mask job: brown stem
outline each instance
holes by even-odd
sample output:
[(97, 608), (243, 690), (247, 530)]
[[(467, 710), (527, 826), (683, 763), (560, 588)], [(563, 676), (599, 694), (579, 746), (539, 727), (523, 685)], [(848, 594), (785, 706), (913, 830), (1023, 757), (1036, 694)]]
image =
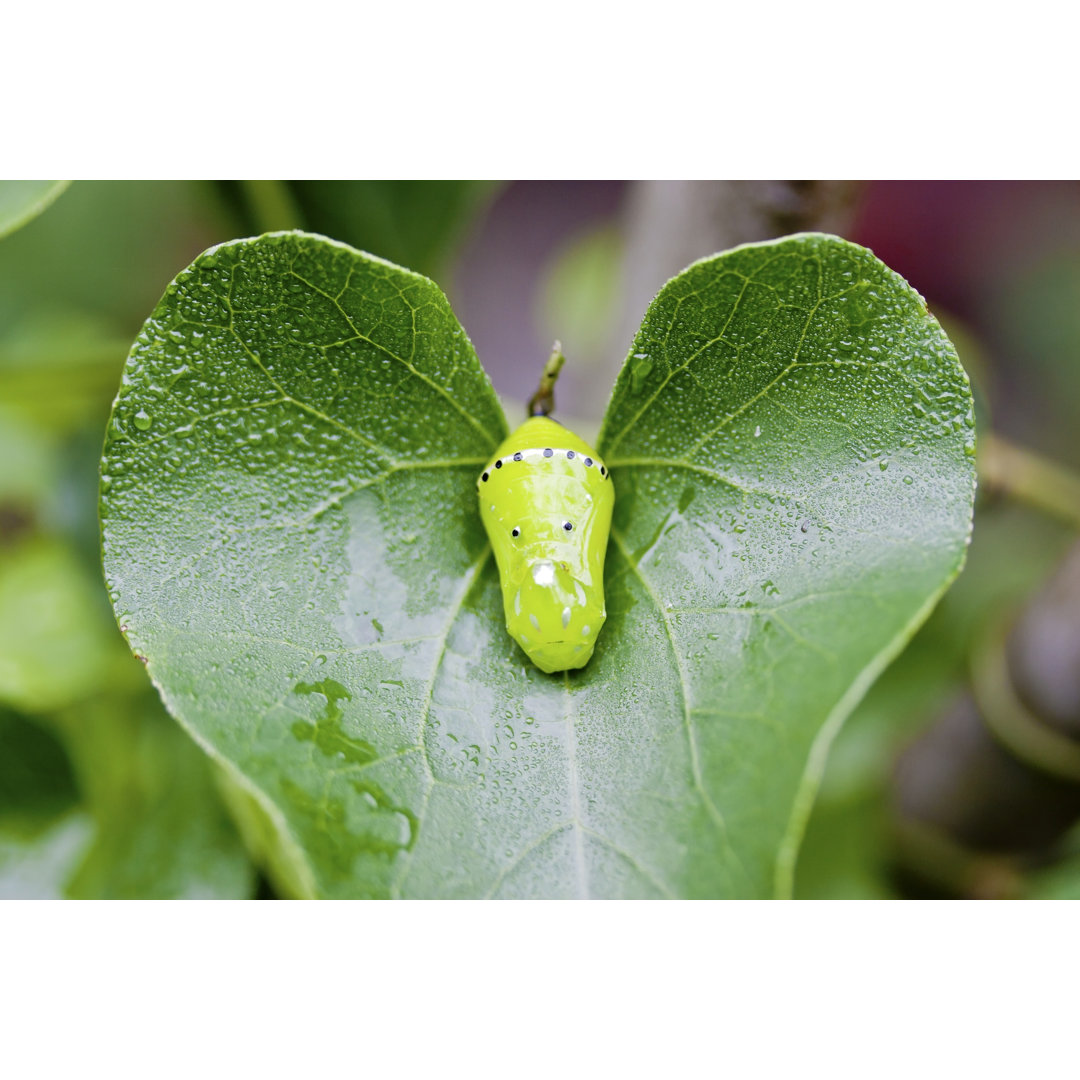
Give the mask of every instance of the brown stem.
[(527, 405), (527, 416), (549, 416), (555, 409), (554, 388), (565, 359), (560, 342), (556, 341), (553, 345), (552, 350), (543, 370), (537, 391), (532, 395)]
[(980, 482), (991, 491), (998, 490), (1055, 516), (1080, 529), (1080, 477), (1066, 468), (1015, 444), (992, 432), (979, 438), (979, 470)]

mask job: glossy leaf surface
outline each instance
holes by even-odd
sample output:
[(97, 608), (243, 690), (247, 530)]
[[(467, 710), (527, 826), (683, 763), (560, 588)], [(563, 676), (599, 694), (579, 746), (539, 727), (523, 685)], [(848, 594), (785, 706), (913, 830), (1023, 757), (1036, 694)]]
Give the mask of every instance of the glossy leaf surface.
[(103, 465), (102, 514), (106, 569), (119, 619), (174, 714), (223, 765), (256, 810), (278, 881), (295, 894), (339, 896), (756, 896), (787, 892), (799, 837), (831, 734), (876, 673), (903, 644), (962, 563), (973, 488), (971, 397), (951, 346), (914, 291), (865, 251), (832, 238), (808, 236), (738, 250), (694, 266), (667, 285), (650, 309), (615, 390), (598, 446), (616, 480), (615, 532), (607, 567), (608, 620), (587, 668), (551, 677), (533, 667), (505, 633), (498, 582), (476, 510), (475, 474), (507, 430), (491, 387), (440, 291), (426, 279), (317, 237), (281, 233), (223, 246), (202, 255), (171, 287), (135, 343), (110, 425)]

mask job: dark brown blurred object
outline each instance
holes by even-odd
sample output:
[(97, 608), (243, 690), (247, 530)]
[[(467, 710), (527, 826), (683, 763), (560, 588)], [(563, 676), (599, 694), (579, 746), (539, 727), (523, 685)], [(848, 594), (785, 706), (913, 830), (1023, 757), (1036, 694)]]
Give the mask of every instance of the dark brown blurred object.
[(1056, 845), (1080, 818), (1080, 547), (1077, 543), (1053, 578), (1006, 630), (990, 629), (972, 664), (972, 690), (957, 701), (901, 755), (894, 772), (893, 807), (901, 885), (909, 895), (924, 895), (943, 888), (954, 895), (973, 897), (1016, 896), (1022, 871), (1052, 859)]

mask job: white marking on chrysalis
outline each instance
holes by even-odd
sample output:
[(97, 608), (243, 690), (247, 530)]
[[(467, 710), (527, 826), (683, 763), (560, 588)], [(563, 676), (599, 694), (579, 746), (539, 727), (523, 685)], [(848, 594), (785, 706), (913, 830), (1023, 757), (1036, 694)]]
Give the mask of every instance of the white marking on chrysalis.
[(564, 629), (568, 627), (571, 619), (571, 608), (568, 606), (562, 610), (562, 625)]
[(554, 565), (550, 562), (541, 562), (533, 565), (532, 574), (535, 583), (542, 586), (549, 586), (554, 584), (555, 577), (554, 572)]
[(534, 613), (530, 613), (529, 617), (530, 621), (536, 630), (540, 629), (539, 623), (537, 617)]
[(515, 593), (514, 602), (514, 609), (515, 615), (521, 615), (521, 591), (520, 589)]
[(579, 604), (583, 606), (586, 604), (586, 596), (582, 584), (575, 579), (574, 583), (576, 596)]
[(590, 625), (585, 625), (582, 630), (582, 635), (585, 636), (589, 635), (590, 631)]

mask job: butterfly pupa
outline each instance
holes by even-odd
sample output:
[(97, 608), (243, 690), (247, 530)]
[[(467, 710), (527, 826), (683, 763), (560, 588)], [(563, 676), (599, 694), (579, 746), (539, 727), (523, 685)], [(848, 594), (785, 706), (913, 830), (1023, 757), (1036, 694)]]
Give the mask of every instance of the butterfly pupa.
[[(604, 565), (614, 502), (614, 487), (605, 464), (583, 440), (546, 415), (533, 415), (501, 444), (477, 481), (481, 516), (493, 550), (499, 572), (507, 631), (540, 670), (550, 673), (583, 667), (590, 659), (606, 615), (603, 583)], [(550, 405), (550, 385), (536, 396)]]

